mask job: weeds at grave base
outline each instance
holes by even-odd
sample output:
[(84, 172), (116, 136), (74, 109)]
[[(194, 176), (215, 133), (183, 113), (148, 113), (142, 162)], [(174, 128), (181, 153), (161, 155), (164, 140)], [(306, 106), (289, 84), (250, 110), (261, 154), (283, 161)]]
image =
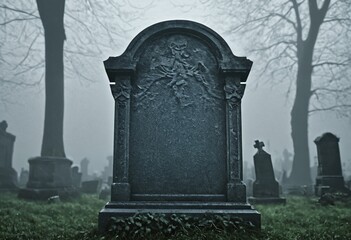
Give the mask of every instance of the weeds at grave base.
[(177, 236), (188, 237), (196, 235), (201, 235), (205, 232), (209, 233), (210, 232), (219, 234), (224, 233), (248, 234), (257, 233), (257, 231), (252, 223), (235, 217), (218, 215), (212, 216), (196, 217), (184, 215), (179, 215), (173, 214), (168, 217), (163, 214), (152, 214), (137, 214), (131, 217), (123, 218), (112, 218), (109, 224), (108, 231), (108, 235), (117, 239), (155, 239), (155, 236), (162, 238), (173, 237)]

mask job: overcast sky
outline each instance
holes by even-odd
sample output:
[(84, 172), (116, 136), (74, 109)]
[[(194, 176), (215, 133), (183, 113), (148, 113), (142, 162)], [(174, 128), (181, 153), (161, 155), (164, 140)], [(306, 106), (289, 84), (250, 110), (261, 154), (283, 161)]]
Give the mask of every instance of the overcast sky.
[[(96, 75), (93, 83), (82, 83), (76, 79), (65, 77), (65, 108), (64, 135), (66, 155), (78, 166), (82, 158), (87, 157), (91, 162), (89, 169), (90, 173), (99, 172), (107, 165), (106, 156), (112, 155), (113, 141), (114, 102), (110, 90), (107, 76), (104, 70), (102, 61), (109, 56), (116, 56), (121, 54), (135, 35), (148, 26), (161, 21), (176, 19), (187, 19), (205, 24), (220, 34), (228, 43), (235, 55), (244, 55), (254, 61), (252, 72), (255, 72), (255, 59), (244, 51), (239, 40), (224, 34), (227, 25), (224, 21), (221, 25), (209, 17), (204, 17), (212, 10), (201, 6), (194, 9), (187, 8), (179, 9), (168, 1), (154, 1), (151, 7), (143, 10), (138, 19), (130, 23), (134, 25), (119, 45), (112, 46), (110, 51), (106, 51), (100, 56), (94, 59), (95, 63), (94, 70)], [(280, 158), (285, 147), (292, 153), (292, 143), (290, 135), (290, 111), (292, 103), (291, 99), (286, 100), (285, 95), (286, 90), (283, 85), (273, 86), (256, 77), (252, 74), (248, 78), (246, 91), (242, 102), (243, 142), (244, 161), (253, 162), (252, 156), (255, 152), (253, 146), (254, 140), (258, 139), (265, 142), (267, 151), (272, 154), (273, 159)], [(33, 90), (13, 94), (18, 94), (17, 103), (5, 106), (0, 104), (0, 120), (7, 120), (9, 126), (8, 131), (16, 135), (16, 139), (13, 160), (13, 167), (19, 172), (22, 167), (28, 169), (28, 158), (39, 156), (42, 138), (44, 111), (44, 94), (42, 86)], [(311, 158), (311, 164), (313, 164), (316, 149), (313, 139), (325, 132), (330, 131), (339, 136), (342, 162), (351, 161), (351, 122), (347, 119), (339, 119), (329, 113), (313, 115), (309, 120), (309, 135)], [(70, 43), (70, 34), (67, 35), (66, 48)], [(140, 1), (146, 6), (148, 1)], [(261, 83), (255, 88), (257, 82)]]

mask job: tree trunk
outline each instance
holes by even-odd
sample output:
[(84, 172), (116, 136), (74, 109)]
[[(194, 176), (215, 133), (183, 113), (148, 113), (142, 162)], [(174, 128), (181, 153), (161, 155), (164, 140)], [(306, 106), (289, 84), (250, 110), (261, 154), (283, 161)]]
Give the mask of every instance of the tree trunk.
[(289, 179), (290, 184), (297, 185), (311, 185), (312, 183), (311, 179), (308, 140), (308, 117), (309, 103), (311, 95), (312, 74), (313, 68), (313, 54), (319, 31), (328, 10), (330, 4), (330, 0), (325, 0), (320, 8), (318, 8), (317, 0), (308, 0), (310, 16), (310, 28), (306, 40), (302, 40), (302, 28), (298, 34), (297, 45), (297, 51), (298, 65), (296, 85), (296, 94), (294, 104), (291, 113), (291, 134), (293, 142), (294, 152), (294, 156), (292, 170)]
[(292, 170), (289, 180), (290, 184), (297, 185), (311, 185), (311, 179), (309, 154), (308, 139), (308, 110), (311, 93), (311, 76), (312, 72), (311, 61), (309, 63), (307, 59), (303, 59), (299, 61), (299, 64), (296, 85), (296, 94), (294, 104), (291, 113), (291, 133), (293, 144), (294, 150), (294, 154)]
[(46, 156), (65, 157), (65, 154), (63, 140), (63, 128), (64, 106), (64, 74), (63, 53), (63, 49), (65, 37), (63, 17), (64, 15), (65, 0), (37, 0), (37, 4), (41, 20), (44, 28), (45, 36), (45, 92), (46, 96), (45, 101), (45, 113), (43, 139), (42, 143), (41, 156)]

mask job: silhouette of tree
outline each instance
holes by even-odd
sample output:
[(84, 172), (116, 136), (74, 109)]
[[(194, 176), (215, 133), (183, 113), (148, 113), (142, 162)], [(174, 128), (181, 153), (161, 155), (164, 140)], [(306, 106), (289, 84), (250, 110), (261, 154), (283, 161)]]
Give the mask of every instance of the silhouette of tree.
[[(122, 11), (127, 2), (105, 0), (95, 1), (85, 0), (84, 4), (73, 2), (66, 6), (66, 0), (36, 0), (36, 5), (31, 1), (24, 0), (22, 1), (4, 1), (0, 6), (0, 28), (2, 44), (0, 42), (0, 62), (7, 66), (0, 67), (4, 70), (0, 77), (1, 94), (3, 101), (7, 100), (6, 95), (15, 87), (26, 87), (40, 84), (41, 80), (45, 78), (45, 117), (41, 156), (65, 157), (63, 138), (64, 101), (64, 57), (66, 57), (71, 66), (67, 70), (68, 74), (74, 74), (82, 79), (92, 81), (81, 69), (87, 61), (82, 62), (79, 56), (86, 58), (102, 54), (104, 48), (115, 47), (126, 32), (126, 27), (130, 26), (129, 21), (135, 17), (132, 11)], [(66, 29), (70, 30), (71, 42), (74, 47), (64, 49), (64, 43), (66, 39)], [(43, 42), (39, 39), (43, 34), (45, 41), (45, 58), (41, 56)], [(5, 41), (18, 41), (9, 48), (3, 47)], [(31, 81), (27, 79), (29, 75), (37, 80)], [(16, 36), (17, 28), (21, 29), (20, 35)], [(25, 80), (18, 80), (25, 75), (27, 76)], [(68, 17), (68, 22), (64, 21), (64, 16)], [(45, 65), (45, 74), (41, 72)], [(40, 73), (40, 77), (36, 76)]]
[(274, 84), (283, 83), (287, 88), (287, 97), (294, 91), (295, 95), (291, 113), (291, 134), (294, 150), (293, 167), (289, 179), (291, 184), (311, 185), (308, 131), (308, 119), (310, 114), (322, 111), (333, 111), (342, 116), (349, 116), (351, 107), (350, 100), (351, 87), (350, 74), (350, 68), (351, 58), (350, 54), (351, 14), (351, 2), (346, 0), (266, 0), (258, 1), (254, 0), (236, 1), (222, 0), (216, 1), (206, 0), (200, 2), (213, 8), (215, 13), (222, 23), (222, 27), (230, 34), (238, 40), (244, 39), (247, 44), (246, 48), (257, 58), (254, 62), (254, 68), (261, 68), (258, 75), (262, 79), (263, 74)]

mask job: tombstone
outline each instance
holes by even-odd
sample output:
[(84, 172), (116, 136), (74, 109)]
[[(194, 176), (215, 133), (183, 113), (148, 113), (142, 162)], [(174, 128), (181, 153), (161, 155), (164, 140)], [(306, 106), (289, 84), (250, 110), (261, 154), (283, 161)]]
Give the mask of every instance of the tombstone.
[(329, 132), (322, 135), (314, 140), (317, 147), (318, 169), (316, 180), (315, 191), (316, 195), (318, 196), (322, 195), (325, 191), (330, 192), (335, 192), (340, 191), (342, 192), (347, 191), (342, 173), (339, 146), (339, 138), (333, 134)]
[(82, 193), (95, 194), (99, 192), (100, 184), (100, 180), (90, 180), (88, 181), (83, 181), (81, 184), (81, 189)]
[(28, 181), (29, 177), (29, 171), (24, 169), (23, 167), (21, 170), (21, 171), (19, 179), (19, 186), (21, 187), (25, 187)]
[(108, 156), (107, 158), (108, 162), (108, 165), (104, 167), (104, 169), (102, 173), (102, 177), (103, 181), (107, 183), (109, 179), (109, 177), (112, 177), (113, 162), (113, 158), (112, 156)]
[(81, 186), (81, 182), (82, 174), (83, 173), (79, 172), (79, 167), (77, 166), (73, 166), (71, 170), (72, 170), (72, 180), (73, 186), (76, 188), (80, 188)]
[(6, 131), (8, 125), (6, 121), (2, 121), (0, 124), (0, 189), (3, 190), (16, 190), (17, 188), (17, 173), (12, 167), (12, 160), (13, 152), (14, 148), (15, 136), (11, 134)]
[(264, 147), (264, 143), (257, 140), (256, 139), (254, 147), (257, 148), (257, 152), (254, 156), (254, 160), (256, 179), (253, 184), (253, 197), (248, 198), (251, 204), (275, 204), (286, 203), (286, 199), (279, 196), (280, 192), (280, 189), (278, 181), (275, 178), (273, 167), (271, 159), (271, 155), (266, 152), (262, 149)]
[(243, 182), (242, 162), (241, 101), (245, 87), (245, 82), (251, 68), (252, 62), (244, 57), (237, 57), (233, 55), (228, 45), (217, 33), (205, 26), (191, 21), (176, 20), (158, 23), (146, 29), (136, 36), (122, 55), (118, 57), (111, 57), (104, 62), (115, 103), (115, 121), (113, 166), (114, 170), (111, 191), (111, 201), (99, 212), (99, 230), (104, 233), (110, 217), (131, 216), (138, 212), (146, 213), (185, 214), (200, 216), (207, 214), (220, 214), (236, 216), (252, 222), (256, 227), (260, 228), (260, 215), (246, 200), (246, 188)]
[(80, 163), (80, 167), (82, 175), (82, 176), (81, 180), (84, 181), (90, 180), (88, 173), (88, 169), (89, 161), (87, 158), (83, 158), (85, 159), (82, 159)]

